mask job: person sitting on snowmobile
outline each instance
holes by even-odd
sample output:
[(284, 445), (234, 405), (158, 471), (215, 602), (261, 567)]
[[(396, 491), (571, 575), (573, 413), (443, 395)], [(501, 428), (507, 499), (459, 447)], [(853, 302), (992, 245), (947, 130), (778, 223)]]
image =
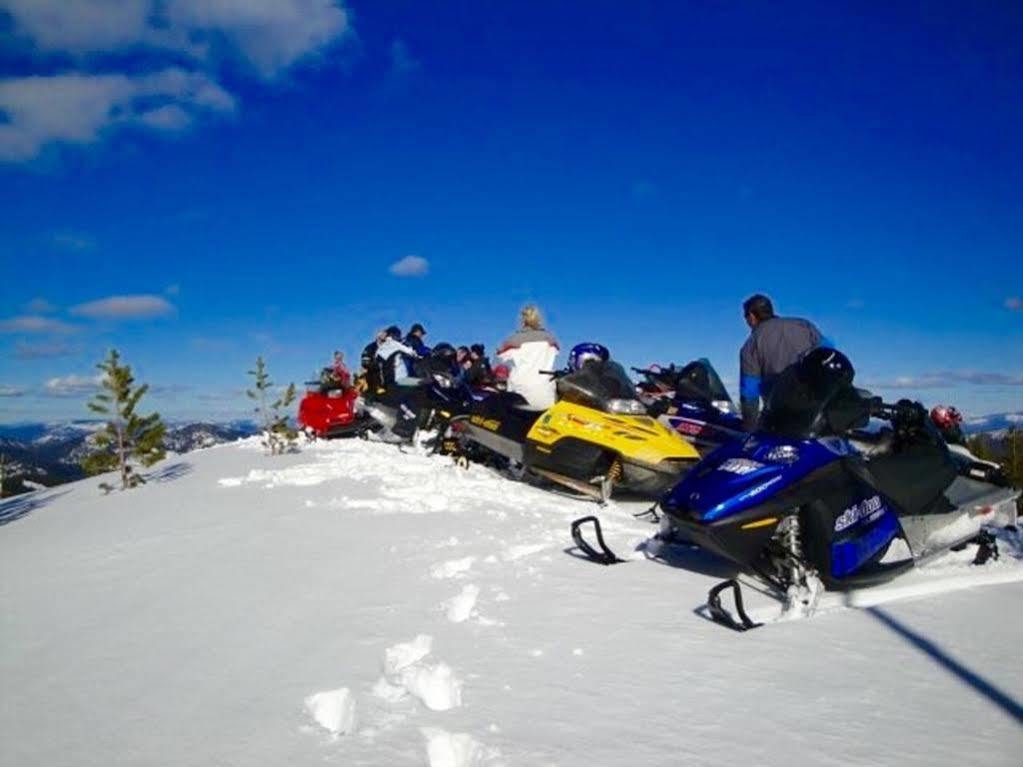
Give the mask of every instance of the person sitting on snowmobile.
[(386, 329), (386, 339), (377, 346), (376, 357), (381, 367), (381, 377), (383, 386), (386, 387), (398, 380), (407, 377), (406, 360), (414, 360), (417, 356), (415, 350), (409, 346), (401, 342), (401, 329), (393, 325)]
[(334, 353), (333, 362), (330, 370), (334, 380), (339, 387), (345, 389), (351, 385), (351, 375), (344, 361), (344, 354), (337, 349)]
[(419, 323), (414, 323), (404, 338), (404, 344), (415, 351), (415, 358), (406, 358), (405, 362), (409, 376), (415, 376), (416, 364), (416, 359), (424, 359), (430, 355), (431, 349), (423, 341), (426, 331), (423, 325)]
[(379, 347), (387, 338), (387, 333), (385, 329), (377, 330), (374, 340), (367, 344), (362, 351), (360, 361), (361, 366), (368, 390), (374, 392), (383, 386), (381, 366), (376, 354)]
[(493, 377), (493, 372), (488, 358), (485, 353), (485, 346), (481, 343), (474, 343), (469, 350), (469, 356), (471, 364), (469, 369), (468, 380), (470, 386), (479, 386)]
[(929, 416), (947, 443), (962, 445), (966, 444), (962, 429), (962, 416), (954, 406), (937, 405), (931, 411)]
[(752, 332), (740, 350), (740, 399), (744, 428), (748, 431), (754, 430), (758, 423), (761, 397), (766, 398), (775, 379), (781, 372), (796, 362), (807, 352), (819, 346), (833, 348), (833, 344), (822, 336), (817, 327), (805, 319), (776, 317), (771, 299), (761, 294), (754, 294), (743, 303), (743, 315)]
[(520, 312), (521, 328), (503, 341), (497, 352), (497, 358), (512, 364), (508, 380), (508, 391), (517, 393), (524, 397), (531, 409), (547, 409), (555, 403), (555, 382), (549, 375), (541, 372), (551, 370), (560, 348), (557, 339), (543, 327), (542, 315), (535, 305), (527, 305)]

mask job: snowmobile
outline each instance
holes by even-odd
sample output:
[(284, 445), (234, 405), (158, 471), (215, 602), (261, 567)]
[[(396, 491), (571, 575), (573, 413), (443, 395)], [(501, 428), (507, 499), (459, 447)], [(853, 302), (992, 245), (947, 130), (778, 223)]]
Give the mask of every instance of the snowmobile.
[(637, 386), (637, 394), (648, 406), (649, 412), (665, 425), (676, 431), (705, 455), (725, 443), (745, 436), (742, 420), (735, 405), (709, 360), (700, 357), (679, 369), (673, 364), (667, 367), (655, 366), (631, 369), (644, 378)]
[(363, 433), (373, 425), (359, 406), (359, 389), (355, 386), (339, 386), (329, 375), (330, 371), (326, 368), (319, 381), (306, 381), (306, 391), (299, 404), (298, 417), (299, 426), (310, 436), (317, 438), (329, 438), (357, 436)]
[(495, 393), (473, 404), (467, 414), (453, 419), (451, 426), (467, 452), (479, 451), (499, 457), (513, 468), (532, 473), (599, 501), (606, 501), (616, 488), (655, 498), (676, 482), (679, 475), (696, 464), (700, 457), (695, 448), (649, 415), (623, 368), (613, 361), (587, 362), (580, 370), (548, 371), (556, 381), (557, 403), (545, 410), (530, 409), (524, 397), (513, 392)]
[[(984, 525), (1015, 525), (1018, 490), (961, 476), (946, 444), (921, 405), (905, 400), (890, 405), (852, 385), (855, 370), (840, 351), (818, 348), (781, 374), (771, 389), (758, 431), (713, 453), (660, 500), (668, 533), (677, 532), (684, 538), (737, 564), (793, 603), (811, 604), (824, 588), (842, 590), (872, 585), (892, 578), (935, 555), (980, 538), (979, 563), (985, 555)], [(743, 610), (738, 581), (728, 580), (711, 589), (707, 608), (712, 619), (741, 631), (755, 626)], [(738, 620), (721, 604), (720, 593), (730, 587), (734, 593)], [(871, 416), (892, 424), (879, 432), (865, 431)]]

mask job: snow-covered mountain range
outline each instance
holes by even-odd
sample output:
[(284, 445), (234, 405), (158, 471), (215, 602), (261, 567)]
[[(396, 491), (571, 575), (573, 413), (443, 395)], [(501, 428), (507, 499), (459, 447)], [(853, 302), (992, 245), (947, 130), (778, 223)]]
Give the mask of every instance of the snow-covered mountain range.
[[(5, 495), (23, 492), (42, 486), (49, 487), (80, 479), (84, 476), (79, 463), (85, 454), (87, 437), (102, 426), (99, 421), (69, 421), (52, 423), (25, 423), (0, 427), (0, 452), (8, 461), (4, 491)], [(248, 436), (255, 432), (255, 425), (247, 420), (225, 423), (169, 423), (164, 443), (167, 449), (179, 454)]]

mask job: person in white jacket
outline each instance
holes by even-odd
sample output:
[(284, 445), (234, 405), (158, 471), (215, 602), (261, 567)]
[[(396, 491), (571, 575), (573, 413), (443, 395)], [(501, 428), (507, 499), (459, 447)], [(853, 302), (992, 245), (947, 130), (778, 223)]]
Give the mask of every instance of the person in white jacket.
[(401, 342), (401, 332), (397, 326), (391, 326), (385, 331), (386, 335), (384, 341), (378, 344), (376, 355), (382, 367), (389, 364), (390, 367), (382, 370), (382, 374), (385, 385), (406, 379), (408, 375), (405, 360), (414, 359), (418, 356), (415, 350)]
[(560, 348), (557, 339), (543, 327), (542, 316), (536, 306), (528, 305), (521, 310), (521, 327), (501, 344), (496, 353), (497, 358), (509, 364), (511, 369), (508, 378), (508, 391), (516, 392), (525, 398), (530, 408), (545, 409), (552, 406), (555, 401), (556, 390), (553, 378), (539, 371), (552, 370)]

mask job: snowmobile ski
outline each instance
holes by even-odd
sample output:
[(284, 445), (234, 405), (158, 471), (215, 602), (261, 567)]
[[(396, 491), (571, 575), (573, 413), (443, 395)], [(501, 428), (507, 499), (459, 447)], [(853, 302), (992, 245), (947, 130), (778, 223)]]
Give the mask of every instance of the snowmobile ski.
[[(739, 632), (744, 632), (764, 625), (752, 620), (745, 611), (740, 584), (736, 579), (728, 579), (713, 587), (708, 594), (707, 603), (707, 610), (711, 620)], [(721, 593), (728, 588), (732, 590), (737, 620), (721, 603)]]
[[(603, 537), (600, 523), (597, 517), (591, 515), (575, 520), (571, 525), (571, 534), (578, 548), (590, 559), (602, 565), (611, 565), (626, 562), (614, 554), (612, 550), (608, 547)], [(592, 523), (599, 551), (595, 548), (584, 538), (581, 528), (588, 523)]]

